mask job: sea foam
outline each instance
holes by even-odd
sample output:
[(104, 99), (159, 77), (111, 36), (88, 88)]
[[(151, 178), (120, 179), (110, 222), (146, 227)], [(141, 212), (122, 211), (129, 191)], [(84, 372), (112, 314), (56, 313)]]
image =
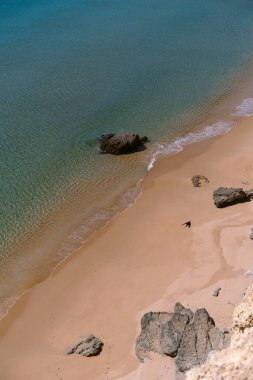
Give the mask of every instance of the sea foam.
[(235, 123), (228, 121), (220, 121), (212, 125), (204, 127), (203, 129), (197, 132), (192, 132), (175, 140), (175, 141), (168, 144), (157, 144), (151, 155), (151, 159), (150, 160), (147, 168), (149, 172), (153, 167), (155, 162), (159, 157), (164, 156), (173, 155), (182, 151), (184, 146), (187, 145), (205, 140), (215, 136), (222, 135), (226, 133), (231, 130)]
[(245, 98), (236, 108), (236, 109), (235, 113), (231, 114), (234, 116), (243, 117), (248, 117), (253, 115), (253, 98)]

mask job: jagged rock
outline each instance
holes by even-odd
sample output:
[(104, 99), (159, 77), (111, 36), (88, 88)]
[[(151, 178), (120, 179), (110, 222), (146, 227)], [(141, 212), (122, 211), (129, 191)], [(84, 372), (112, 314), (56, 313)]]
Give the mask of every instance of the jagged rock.
[(253, 328), (249, 328), (243, 333), (237, 333), (232, 336), (230, 347), (219, 352), (215, 352), (210, 355), (207, 360), (202, 366), (191, 369), (186, 375), (187, 380), (253, 380), (253, 363), (252, 359), (253, 353)]
[(81, 340), (78, 343), (71, 347), (66, 349), (65, 354), (68, 355), (75, 353), (88, 357), (92, 356), (96, 356), (100, 354), (104, 345), (102, 341), (94, 336), (94, 335), (90, 334), (90, 335), (82, 337), (81, 336)]
[(156, 352), (162, 354), (161, 342), (160, 340), (162, 328), (165, 324), (167, 322), (171, 320), (173, 315), (172, 313), (162, 312), (149, 312), (144, 315), (141, 320), (141, 333), (136, 342), (136, 355), (142, 362), (147, 352)]
[(250, 200), (253, 195), (253, 190), (245, 191), (241, 188), (225, 188), (221, 187), (216, 190), (215, 190), (213, 194), (214, 202), (217, 208), (221, 208), (229, 206), (235, 204), (245, 202)]
[(213, 320), (205, 309), (198, 310), (194, 313), (189, 309), (185, 308), (178, 302), (174, 308), (174, 313), (148, 313), (143, 316), (141, 323), (142, 331), (136, 342), (136, 354), (142, 361), (146, 355), (150, 351), (176, 358), (177, 371), (184, 372), (195, 366), (204, 363), (209, 352), (213, 350), (220, 350), (228, 344), (228, 334), (218, 329)]
[(146, 149), (144, 144), (148, 142), (148, 138), (146, 136), (142, 137), (132, 132), (125, 132), (127, 133), (113, 134), (108, 134), (100, 136), (100, 153), (108, 153), (116, 155), (126, 154)]
[(253, 286), (251, 286), (247, 291), (242, 302), (235, 308), (233, 315), (232, 323), (232, 327), (233, 331), (244, 331), (246, 328), (253, 327)]
[(253, 380), (253, 343), (253, 285), (248, 290), (241, 304), (236, 307), (233, 315), (231, 344), (228, 348), (219, 352), (209, 355), (207, 360), (203, 366), (194, 368), (188, 372), (186, 376), (187, 380), (212, 380), (216, 379), (243, 380)]
[(194, 187), (201, 187), (201, 182), (202, 180), (206, 182), (207, 183), (209, 183), (210, 182), (207, 177), (206, 177), (202, 175), (194, 175), (191, 180)]
[(190, 309), (184, 308), (180, 303), (176, 303), (174, 309), (174, 313), (160, 312), (149, 312), (144, 315), (141, 321), (141, 333), (136, 342), (136, 356), (142, 361), (148, 352), (156, 352), (156, 353), (169, 355), (173, 357), (176, 355), (182, 337), (182, 333), (186, 325), (193, 316), (193, 314)]
[(216, 288), (213, 292), (213, 296), (215, 297), (218, 297), (221, 290), (221, 287)]

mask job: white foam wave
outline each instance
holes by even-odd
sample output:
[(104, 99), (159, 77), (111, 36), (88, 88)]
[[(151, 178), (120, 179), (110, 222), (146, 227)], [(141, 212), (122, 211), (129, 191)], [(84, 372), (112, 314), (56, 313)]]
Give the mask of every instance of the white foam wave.
[(187, 145), (205, 140), (215, 136), (222, 135), (228, 132), (235, 124), (229, 121), (220, 121), (212, 125), (204, 127), (200, 132), (194, 132), (190, 133), (185, 136), (179, 138), (173, 142), (168, 144), (162, 144), (156, 145), (153, 152), (152, 152), (150, 161), (147, 168), (149, 172), (153, 167), (155, 162), (159, 157), (164, 156), (173, 155), (182, 151), (184, 146)]
[(235, 113), (231, 114), (234, 116), (243, 117), (248, 117), (253, 115), (253, 98), (245, 98), (236, 108), (236, 109)]
[(25, 293), (25, 292), (20, 295), (16, 296), (14, 296), (6, 300), (0, 306), (0, 320), (1, 320), (7, 315), (9, 311), (15, 304)]

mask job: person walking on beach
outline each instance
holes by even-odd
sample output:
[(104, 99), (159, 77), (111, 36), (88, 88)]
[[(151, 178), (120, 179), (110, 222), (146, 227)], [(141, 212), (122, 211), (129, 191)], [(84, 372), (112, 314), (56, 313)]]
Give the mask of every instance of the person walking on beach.
[(191, 221), (189, 221), (182, 224), (183, 225), (186, 227), (190, 228), (191, 226)]

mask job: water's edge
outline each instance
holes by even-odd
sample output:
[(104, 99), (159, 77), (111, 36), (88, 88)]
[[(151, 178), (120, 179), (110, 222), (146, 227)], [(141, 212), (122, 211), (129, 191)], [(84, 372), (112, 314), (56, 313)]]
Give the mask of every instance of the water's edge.
[[(132, 207), (138, 200), (142, 193), (142, 183), (145, 177), (144, 175), (135, 185), (130, 188), (118, 198), (113, 206), (103, 210), (92, 216), (87, 224), (87, 220), (82, 224), (65, 239), (56, 253), (58, 259), (56, 265), (51, 270), (49, 276), (54, 274), (55, 270), (61, 266), (69, 257), (80, 250), (91, 236), (97, 231), (103, 228), (120, 213)], [(245, 98), (237, 105), (227, 120), (220, 120), (213, 124), (205, 126), (180, 137), (169, 143), (153, 144), (149, 151), (149, 159), (147, 163), (147, 170), (146, 174), (153, 169), (156, 161), (162, 158), (177, 154), (183, 151), (184, 146), (196, 143), (219, 136), (223, 135), (229, 132), (232, 128), (236, 127), (241, 118), (253, 116), (253, 98)], [(20, 294), (10, 298), (6, 299), (4, 303), (0, 306), (0, 320), (7, 316), (9, 311), (21, 297), (31, 290), (35, 286), (42, 282), (38, 280), (38, 283)], [(41, 281), (46, 280), (47, 277)]]

